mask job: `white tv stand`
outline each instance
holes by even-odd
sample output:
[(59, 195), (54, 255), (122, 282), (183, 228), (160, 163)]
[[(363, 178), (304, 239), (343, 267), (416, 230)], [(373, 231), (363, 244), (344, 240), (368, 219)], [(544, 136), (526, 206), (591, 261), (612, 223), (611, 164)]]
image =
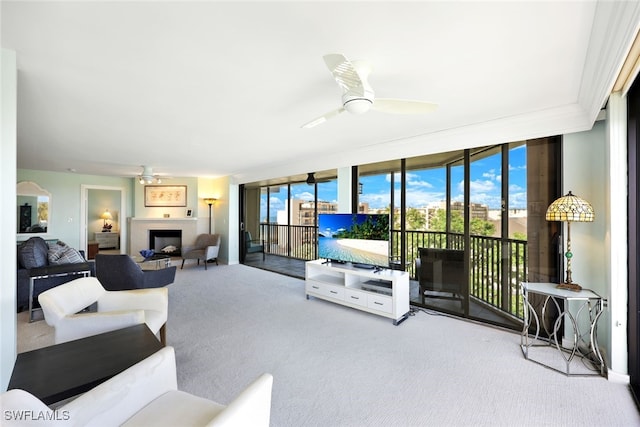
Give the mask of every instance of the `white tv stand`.
[(305, 267), (306, 291), (306, 299), (311, 296), (389, 318), (393, 319), (394, 325), (398, 325), (408, 317), (409, 309), (409, 276), (407, 272), (388, 269), (375, 270), (353, 267), (350, 263), (344, 264), (333, 263), (322, 260), (307, 261)]

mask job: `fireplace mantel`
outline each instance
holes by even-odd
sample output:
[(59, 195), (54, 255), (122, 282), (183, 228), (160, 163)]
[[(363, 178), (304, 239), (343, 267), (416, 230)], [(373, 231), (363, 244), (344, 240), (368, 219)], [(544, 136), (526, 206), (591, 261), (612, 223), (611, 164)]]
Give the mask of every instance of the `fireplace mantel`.
[(183, 245), (193, 244), (197, 236), (197, 218), (146, 218), (130, 217), (128, 219), (130, 234), (130, 254), (136, 254), (143, 249), (148, 249), (149, 241), (149, 230), (179, 229), (182, 230), (182, 237)]

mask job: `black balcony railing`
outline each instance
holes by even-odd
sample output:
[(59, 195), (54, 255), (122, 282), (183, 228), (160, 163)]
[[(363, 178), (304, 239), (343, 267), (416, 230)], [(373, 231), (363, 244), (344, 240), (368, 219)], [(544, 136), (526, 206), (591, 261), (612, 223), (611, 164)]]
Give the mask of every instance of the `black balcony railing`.
[[(520, 283), (527, 280), (527, 244), (526, 240), (508, 239), (472, 235), (470, 239), (470, 296), (499, 310), (522, 319), (523, 313)], [(416, 278), (414, 261), (418, 256), (418, 248), (446, 248), (464, 250), (464, 238), (463, 234), (428, 231), (405, 231), (407, 253), (405, 258), (407, 269), (412, 279)], [(392, 235), (393, 248), (390, 253), (394, 259), (400, 259), (400, 253), (401, 231), (393, 230)]]
[[(470, 296), (480, 303), (488, 305), (506, 314), (522, 319), (523, 315), (522, 298), (519, 284), (527, 279), (527, 242), (523, 240), (478, 236), (470, 236)], [(265, 240), (265, 253), (303, 260), (312, 260), (317, 258), (317, 226), (284, 225), (260, 223), (260, 238)], [(406, 246), (405, 265), (412, 279), (415, 279), (415, 260), (418, 256), (418, 248), (437, 248), (464, 249), (464, 239), (462, 234), (430, 231), (405, 231)], [(392, 259), (401, 259), (400, 247), (401, 232), (393, 229), (391, 255)]]
[(312, 260), (317, 258), (317, 227), (313, 226), (291, 225), (292, 226), (274, 224), (260, 223), (260, 238), (265, 241), (265, 252), (269, 254), (279, 255), (302, 260)]

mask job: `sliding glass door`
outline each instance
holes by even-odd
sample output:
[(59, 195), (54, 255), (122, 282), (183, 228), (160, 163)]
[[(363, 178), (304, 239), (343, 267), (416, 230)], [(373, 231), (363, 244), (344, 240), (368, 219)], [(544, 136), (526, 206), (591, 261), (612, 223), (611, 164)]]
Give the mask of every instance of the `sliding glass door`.
[(640, 137), (640, 88), (636, 81), (631, 88), (627, 96), (628, 100), (628, 153), (629, 187), (628, 192), (629, 196), (628, 215), (629, 221), (628, 225), (629, 245), (628, 251), (629, 271), (628, 284), (629, 288), (628, 335), (628, 360), (631, 389), (637, 401), (640, 401), (640, 204), (638, 198), (640, 190), (640, 175), (639, 171), (640, 161), (639, 141)]
[[(543, 219), (546, 208), (559, 194), (560, 137), (553, 137), (354, 166), (351, 174), (353, 195), (352, 210), (362, 213), (387, 213), (392, 221), (389, 251), (389, 267), (408, 271), (411, 279), (410, 300), (414, 305), (518, 329), (523, 315), (520, 285), (522, 281), (555, 281), (562, 259), (558, 257), (558, 226)], [(338, 185), (335, 175), (322, 179), (317, 173), (315, 182), (307, 183), (302, 177), (279, 178), (277, 184), (260, 184), (260, 236), (267, 241), (267, 253), (300, 260), (315, 259), (317, 255), (317, 214), (323, 212), (338, 212), (337, 193)]]

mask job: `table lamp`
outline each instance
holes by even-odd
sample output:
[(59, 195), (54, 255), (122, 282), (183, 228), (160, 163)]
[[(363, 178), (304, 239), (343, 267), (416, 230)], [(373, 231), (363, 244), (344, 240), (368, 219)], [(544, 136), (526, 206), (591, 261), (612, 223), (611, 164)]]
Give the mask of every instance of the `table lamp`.
[(108, 209), (106, 209), (104, 213), (99, 217), (104, 220), (104, 222), (102, 232), (110, 232), (112, 227), (112, 225), (108, 224), (107, 220), (112, 220), (112, 216)]
[(547, 221), (560, 221), (567, 222), (567, 248), (565, 254), (567, 261), (566, 277), (564, 282), (559, 284), (556, 288), (578, 291), (582, 289), (580, 285), (573, 283), (571, 273), (571, 260), (573, 255), (571, 251), (570, 228), (571, 222), (594, 222), (594, 211), (590, 203), (581, 198), (574, 195), (569, 190), (568, 194), (554, 201), (548, 208), (545, 217)]

